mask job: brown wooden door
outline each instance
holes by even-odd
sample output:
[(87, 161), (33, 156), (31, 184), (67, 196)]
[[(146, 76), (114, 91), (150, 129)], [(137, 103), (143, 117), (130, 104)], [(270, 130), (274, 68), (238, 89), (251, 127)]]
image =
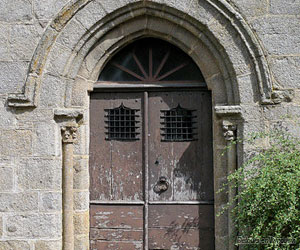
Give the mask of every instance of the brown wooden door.
[(90, 249), (154, 249), (158, 250), (169, 249), (201, 249), (210, 250), (214, 249), (214, 204), (212, 148), (211, 101), (210, 92), (201, 90), (185, 90), (175, 91), (156, 91), (108, 93), (93, 93), (91, 97), (90, 118), (91, 122), (90, 143)]

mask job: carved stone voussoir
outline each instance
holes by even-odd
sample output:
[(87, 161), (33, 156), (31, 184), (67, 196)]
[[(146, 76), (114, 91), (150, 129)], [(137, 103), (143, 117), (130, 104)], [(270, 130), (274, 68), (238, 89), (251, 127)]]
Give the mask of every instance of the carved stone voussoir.
[(224, 132), (223, 134), (225, 138), (226, 141), (232, 141), (236, 139), (236, 133), (237, 127), (236, 125), (232, 123), (227, 121), (223, 121), (223, 132)]
[(73, 126), (69, 126), (71, 127), (63, 127), (62, 130), (62, 139), (63, 143), (72, 143), (76, 142), (77, 138), (77, 127)]

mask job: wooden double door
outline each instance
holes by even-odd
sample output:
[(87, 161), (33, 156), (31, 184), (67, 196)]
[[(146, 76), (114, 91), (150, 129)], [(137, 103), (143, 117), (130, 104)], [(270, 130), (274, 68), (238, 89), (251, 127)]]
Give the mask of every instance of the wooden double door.
[(90, 118), (91, 123), (90, 140), (90, 249), (122, 249), (126, 250), (143, 249), (154, 249), (158, 250), (173, 249), (199, 249), (210, 250), (214, 249), (214, 204), (213, 175), (211, 96), (209, 91), (199, 89), (181, 90), (171, 91), (112, 92), (91, 93)]

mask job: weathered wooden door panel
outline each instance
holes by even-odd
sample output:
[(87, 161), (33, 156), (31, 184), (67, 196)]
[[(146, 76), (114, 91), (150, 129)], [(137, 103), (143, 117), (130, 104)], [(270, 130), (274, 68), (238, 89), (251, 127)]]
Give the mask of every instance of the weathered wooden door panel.
[[(214, 249), (214, 214), (213, 199), (214, 195), (213, 186), (212, 149), (211, 118), (211, 110), (210, 93), (201, 91), (183, 91), (179, 92), (154, 92), (149, 94), (149, 132), (150, 136), (149, 143), (149, 249)], [(157, 192), (156, 187), (160, 182), (161, 178), (165, 178), (169, 188), (162, 192)]]
[[(108, 93), (102, 94), (94, 94), (91, 100), (91, 132), (90, 143), (91, 147), (90, 162), (90, 174), (91, 178), (90, 189), (91, 194), (90, 197), (91, 200), (105, 200), (114, 201), (118, 200), (127, 201), (132, 201), (143, 200), (143, 166), (142, 141), (141, 137), (142, 127), (142, 104), (142, 94), (114, 93)], [(111, 121), (108, 120), (108, 110), (119, 108), (122, 104), (126, 107), (137, 110), (135, 111), (136, 126), (137, 140), (108, 140), (108, 127), (110, 121), (112, 129), (124, 126), (127, 121), (122, 119), (126, 119), (126, 114), (116, 114), (115, 117), (111, 117)], [(123, 133), (124, 132), (112, 131), (116, 133)]]
[(143, 246), (141, 242), (114, 242), (96, 241), (92, 241), (91, 245), (90, 246), (91, 249), (100, 249), (107, 250), (105, 249), (114, 250), (139, 250), (143, 248)]
[[(131, 247), (129, 249), (140, 249), (143, 244), (143, 206), (107, 205), (91, 205), (90, 210), (90, 229), (91, 249), (122, 249), (126, 247)], [(110, 248), (103, 248), (108, 247)]]
[(90, 212), (90, 233), (91, 249), (151, 249), (155, 250), (176, 249), (197, 249), (214, 250), (214, 224), (212, 148), (211, 109), (211, 97), (209, 91), (173, 91), (134, 93), (96, 93), (91, 96), (91, 119), (90, 196), (91, 201)]
[[(149, 98), (150, 135), (149, 142), (149, 169), (150, 173), (149, 180), (149, 197), (150, 201), (154, 200), (179, 201), (190, 201), (197, 200), (212, 201), (214, 196), (213, 187), (212, 149), (211, 118), (211, 111), (210, 92), (190, 91), (184, 92), (156, 92), (150, 93)], [(191, 112), (192, 117), (191, 124), (187, 122), (180, 122), (184, 118), (179, 113), (176, 117), (175, 110), (169, 119), (170, 132), (177, 133), (171, 141), (162, 141), (164, 130), (166, 119), (162, 118), (166, 112), (161, 112), (176, 108), (179, 106)], [(170, 188), (162, 193), (158, 194), (154, 192), (154, 186), (162, 175), (167, 178)], [(184, 137), (184, 133), (188, 133), (190, 124), (192, 127), (189, 132), (194, 133), (190, 139)], [(183, 133), (182, 138), (180, 138), (180, 133)]]
[(214, 243), (212, 240), (214, 237), (214, 210), (213, 205), (151, 205), (149, 209), (149, 248), (152, 249), (214, 249)]

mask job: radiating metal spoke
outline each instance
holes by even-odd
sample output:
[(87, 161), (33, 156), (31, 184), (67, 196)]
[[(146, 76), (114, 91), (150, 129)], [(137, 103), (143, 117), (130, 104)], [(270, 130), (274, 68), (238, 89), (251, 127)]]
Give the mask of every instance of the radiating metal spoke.
[(152, 48), (149, 48), (149, 80), (153, 80), (153, 53)]
[(159, 67), (156, 72), (154, 76), (155, 81), (157, 77), (164, 66), (166, 62), (169, 57), (170, 53), (170, 51), (168, 51), (165, 55), (162, 61), (159, 66)]
[(135, 61), (141, 71), (146, 79), (148, 79), (149, 78), (142, 65), (136, 56), (134, 52), (132, 54)]
[(169, 71), (155, 80), (159, 81), (163, 79), (177, 71), (184, 67), (189, 63), (187, 62), (184, 63)]
[(140, 76), (132, 71), (128, 69), (123, 66), (116, 63), (113, 63), (111, 64), (123, 71), (137, 78), (138, 79), (142, 80), (140, 81), (145, 81), (146, 79)]

